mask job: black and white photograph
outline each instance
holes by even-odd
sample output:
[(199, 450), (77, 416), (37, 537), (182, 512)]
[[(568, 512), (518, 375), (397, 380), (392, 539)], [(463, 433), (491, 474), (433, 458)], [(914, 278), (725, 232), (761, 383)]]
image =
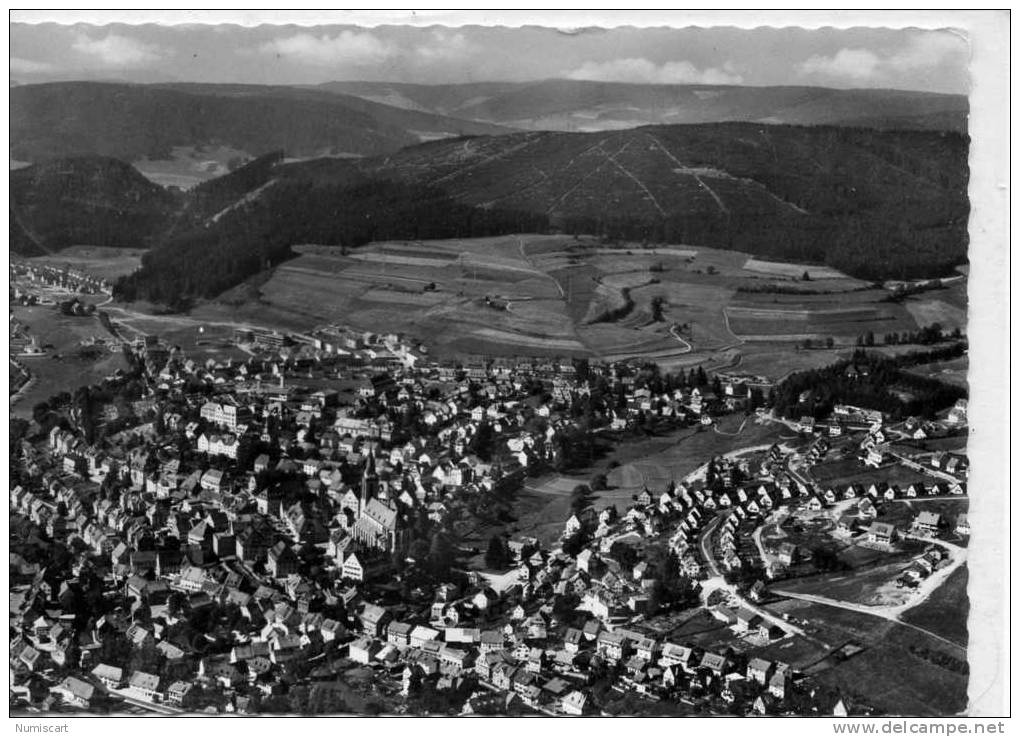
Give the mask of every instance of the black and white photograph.
[(20, 724), (100, 728), (121, 718), (323, 716), (675, 717), (970, 718), (971, 733), (1001, 733), (1009, 710), (1008, 185), (1009, 11), (873, 12), (866, 17), (757, 12), (612, 14), (460, 11), (11, 11), (9, 23), (9, 716)]

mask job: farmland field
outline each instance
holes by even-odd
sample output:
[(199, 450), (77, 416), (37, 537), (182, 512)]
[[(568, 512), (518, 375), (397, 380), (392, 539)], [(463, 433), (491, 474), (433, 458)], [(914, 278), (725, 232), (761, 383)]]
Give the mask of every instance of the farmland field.
[(793, 340), (833, 338), (842, 343), (852, 342), (857, 336), (869, 332), (878, 333), (917, 330), (917, 323), (905, 308), (897, 304), (876, 302), (868, 292), (856, 292), (841, 299), (828, 298), (825, 302), (814, 299), (785, 300), (773, 299), (770, 304), (764, 300), (747, 300), (745, 295), (725, 308), (730, 329), (744, 340)]
[(967, 332), (967, 316), (966, 309), (939, 299), (909, 299), (904, 302), (904, 306), (914, 318), (918, 324), (923, 326), (938, 323), (945, 329), (951, 329), (958, 328), (962, 331)]
[[(965, 281), (898, 303), (883, 301), (889, 292), (826, 268), (753, 259), (745, 253), (682, 244), (669, 246), (611, 245), (592, 237), (526, 234), (470, 239), (380, 242), (354, 249), (312, 244), (294, 245), (296, 257), (191, 310), (193, 319), (255, 324), (286, 331), (339, 323), (356, 329), (402, 333), (425, 344), (433, 356), (458, 360), (483, 355), (653, 361), (670, 370), (700, 366), (708, 370), (735, 368), (779, 380), (794, 371), (820, 367), (846, 356), (860, 334), (911, 331), (930, 318), (941, 317), (948, 327), (965, 312)], [(77, 247), (39, 260), (71, 264), (111, 279), (136, 269), (142, 251)], [(834, 339), (833, 347), (791, 351), (790, 343), (808, 340)], [(927, 367), (952, 381), (963, 381), (955, 365)], [(179, 152), (179, 167), (202, 157), (192, 152)], [(806, 269), (811, 281), (800, 279)]]
[(310, 244), (294, 247), (299, 254), (233, 300), (238, 318), (294, 322), (342, 322), (356, 328), (410, 333), (429, 346), (433, 355), (588, 356), (611, 360), (646, 359), (668, 366), (720, 368), (739, 364), (743, 355), (765, 375), (781, 376), (793, 370), (824, 365), (836, 355), (829, 351), (788, 352), (788, 341), (833, 335), (846, 348), (865, 329), (916, 329), (916, 324), (904, 306), (878, 302), (887, 294), (827, 269), (816, 269), (808, 294), (756, 293), (760, 285), (786, 280), (791, 267), (801, 276), (804, 266), (749, 260), (747, 254), (686, 246), (609, 246), (589, 237), (525, 235), (473, 239), (378, 243), (352, 250)]
[(773, 276), (783, 276), (793, 278), (801, 278), (803, 274), (807, 273), (811, 279), (844, 279), (849, 277), (834, 269), (826, 267), (803, 264), (774, 262), (752, 258), (747, 260), (743, 267), (745, 271)]

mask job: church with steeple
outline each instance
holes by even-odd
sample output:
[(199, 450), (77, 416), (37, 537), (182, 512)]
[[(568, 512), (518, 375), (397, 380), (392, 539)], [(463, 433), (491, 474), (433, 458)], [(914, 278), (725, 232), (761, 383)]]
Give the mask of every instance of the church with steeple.
[(378, 498), (379, 494), (379, 477), (376, 470), (375, 450), (371, 450), (366, 462), (361, 484), (361, 508), (364, 509), (367, 505), (369, 500), (373, 498)]
[(406, 547), (408, 540), (408, 532), (395, 506), (388, 498), (388, 494), (382, 491), (376, 467), (374, 450), (367, 459), (361, 482), (361, 491), (358, 518), (350, 532), (353, 538), (360, 546), (390, 552)]

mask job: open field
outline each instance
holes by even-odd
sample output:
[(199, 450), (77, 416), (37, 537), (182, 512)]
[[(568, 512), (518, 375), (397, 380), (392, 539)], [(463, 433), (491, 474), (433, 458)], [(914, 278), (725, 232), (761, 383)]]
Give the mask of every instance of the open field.
[[(845, 660), (828, 658), (807, 671), (820, 685), (837, 688), (845, 696), (859, 699), (887, 714), (907, 714), (923, 716), (959, 714), (967, 705), (967, 676), (934, 663), (917, 652), (921, 650), (944, 654), (962, 663), (967, 658), (964, 649), (952, 646), (915, 629), (867, 614), (795, 600), (785, 600), (766, 606), (769, 610), (807, 623), (808, 632), (836, 649), (849, 641), (863, 647), (864, 651)], [(903, 673), (911, 673), (911, 678), (904, 678)]]
[(233, 159), (240, 161), (250, 158), (246, 153), (229, 147), (217, 146), (199, 147), (174, 147), (170, 158), (159, 160), (143, 159), (132, 163), (134, 167), (151, 181), (165, 187), (175, 186), (184, 189), (189, 189), (204, 181), (229, 173), (229, 162)]
[(945, 329), (949, 330), (958, 328), (962, 331), (967, 332), (967, 315), (966, 308), (954, 305), (940, 299), (909, 299), (904, 302), (904, 306), (914, 318), (918, 324), (923, 326), (938, 323)]
[(77, 317), (61, 315), (53, 306), (40, 305), (28, 307), (11, 305), (12, 315), (28, 328), (29, 334), (37, 337), (39, 344), (47, 351), (42, 356), (24, 359), (23, 364), (36, 380), (11, 409), (12, 415), (20, 417), (31, 417), (33, 406), (60, 392), (97, 382), (119, 368), (126, 368), (126, 361), (120, 352), (112, 353), (104, 348), (86, 356), (80, 353), (80, 341), (94, 337), (111, 338), (96, 317)]
[(967, 591), (968, 581), (968, 570), (965, 564), (953, 572), (939, 588), (934, 591), (926, 602), (904, 613), (901, 620), (921, 627), (962, 645), (966, 645), (968, 641), (968, 631), (967, 626), (969, 610), (969, 599)]
[(121, 276), (131, 273), (139, 267), (144, 249), (119, 248), (79, 245), (64, 249), (55, 254), (30, 258), (29, 261), (56, 267), (67, 267), (84, 271), (98, 277), (112, 281)]
[(762, 274), (770, 276), (781, 276), (799, 279), (807, 272), (811, 280), (818, 279), (850, 279), (846, 275), (832, 268), (814, 265), (774, 262), (752, 258), (747, 260), (743, 267), (747, 271), (758, 274)]
[(760, 342), (752, 342), (740, 347), (741, 360), (739, 366), (739, 370), (750, 374), (767, 376), (778, 380), (793, 372), (824, 367), (844, 358), (848, 352), (846, 349), (822, 349), (800, 350), (786, 342), (780, 348), (775, 344)]
[(639, 493), (646, 484), (652, 492), (661, 492), (670, 481), (679, 480), (699, 467), (711, 458), (740, 448), (771, 444), (783, 440), (783, 436), (777, 426), (761, 425), (748, 421), (739, 432), (734, 429), (735, 435), (725, 435), (713, 430), (684, 430), (685, 434), (690, 433), (680, 442), (674, 442), (661, 449), (651, 446), (647, 454), (620, 460), (622, 464), (608, 473), (609, 485), (635, 493)]
[(838, 601), (867, 606), (895, 606), (909, 602), (913, 594), (909, 590), (892, 588), (891, 584), (902, 571), (909, 565), (912, 558), (904, 555), (889, 554), (881, 557), (890, 561), (846, 572), (824, 574), (777, 582), (774, 588), (795, 593), (819, 596)]
[(966, 387), (968, 382), (969, 359), (967, 355), (947, 361), (929, 363), (911, 367), (908, 372), (917, 375), (936, 379), (954, 385)]

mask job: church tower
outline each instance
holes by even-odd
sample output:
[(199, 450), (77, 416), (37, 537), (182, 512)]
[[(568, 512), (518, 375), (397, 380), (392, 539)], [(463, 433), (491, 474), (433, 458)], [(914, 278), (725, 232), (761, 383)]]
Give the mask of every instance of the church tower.
[(361, 497), (361, 506), (363, 510), (370, 499), (376, 497), (378, 493), (379, 482), (379, 478), (376, 472), (375, 455), (374, 450), (371, 450), (366, 465), (362, 480)]

